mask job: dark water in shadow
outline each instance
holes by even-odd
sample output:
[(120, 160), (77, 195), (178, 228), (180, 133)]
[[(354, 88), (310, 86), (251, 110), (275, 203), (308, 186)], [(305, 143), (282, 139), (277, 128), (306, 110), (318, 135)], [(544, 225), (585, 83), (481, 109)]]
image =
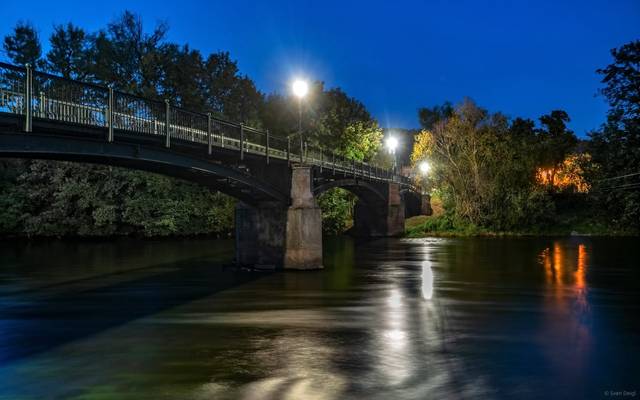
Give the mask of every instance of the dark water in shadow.
[(288, 399), (563, 398), (634, 398), (623, 391), (640, 393), (640, 302), (640, 251), (638, 238), (450, 239), (383, 240), (357, 245), (345, 238), (328, 241), (325, 246), (325, 271), (256, 273), (222, 269), (221, 265), (232, 259), (232, 242), (211, 240), (158, 241), (124, 241), (105, 243), (8, 243), (0, 245), (0, 399)]

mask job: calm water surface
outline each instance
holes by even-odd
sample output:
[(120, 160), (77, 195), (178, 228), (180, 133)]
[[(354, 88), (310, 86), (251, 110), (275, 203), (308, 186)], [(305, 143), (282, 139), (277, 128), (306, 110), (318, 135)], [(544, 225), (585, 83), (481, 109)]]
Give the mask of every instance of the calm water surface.
[(634, 398), (640, 398), (640, 242), (639, 238), (450, 239), (382, 240), (357, 245), (343, 237), (325, 243), (325, 270), (316, 272), (257, 273), (222, 268), (232, 257), (232, 242), (216, 240), (152, 241), (121, 241), (105, 243), (5, 243), (0, 245), (0, 399), (381, 399)]

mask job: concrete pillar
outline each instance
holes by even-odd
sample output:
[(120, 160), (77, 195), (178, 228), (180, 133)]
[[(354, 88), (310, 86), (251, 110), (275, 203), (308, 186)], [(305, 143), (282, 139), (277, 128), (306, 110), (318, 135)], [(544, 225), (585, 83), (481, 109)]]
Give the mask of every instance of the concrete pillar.
[(267, 265), (277, 267), (282, 266), (284, 255), (286, 216), (286, 209), (281, 204), (273, 202), (263, 202), (254, 207), (239, 202), (235, 211), (236, 239), (236, 262), (240, 265)]
[(322, 224), (321, 211), (311, 190), (312, 171), (310, 166), (302, 165), (293, 165), (292, 170), (291, 195), (292, 205), (287, 209), (286, 230), (286, 242), (284, 262), (284, 268), (302, 270), (323, 268), (322, 261)]
[(398, 236), (404, 234), (405, 211), (405, 207), (403, 199), (400, 192), (400, 185), (396, 183), (389, 183), (388, 189), (387, 210), (386, 217), (387, 229), (386, 236)]

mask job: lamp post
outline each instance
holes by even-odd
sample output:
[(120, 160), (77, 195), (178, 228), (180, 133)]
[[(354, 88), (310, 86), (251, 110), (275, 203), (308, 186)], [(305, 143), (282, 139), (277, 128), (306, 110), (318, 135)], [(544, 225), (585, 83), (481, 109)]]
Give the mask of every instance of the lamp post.
[(393, 136), (389, 136), (385, 141), (385, 144), (388, 149), (389, 153), (392, 154), (393, 160), (393, 169), (395, 173), (396, 171), (397, 166), (396, 155), (396, 147), (397, 149), (399, 143), (397, 138)]
[(298, 132), (300, 139), (300, 162), (303, 163), (304, 146), (303, 142), (302, 127), (302, 102), (303, 98), (307, 95), (308, 91), (308, 85), (306, 81), (298, 79), (293, 82), (292, 87), (293, 94), (298, 98)]

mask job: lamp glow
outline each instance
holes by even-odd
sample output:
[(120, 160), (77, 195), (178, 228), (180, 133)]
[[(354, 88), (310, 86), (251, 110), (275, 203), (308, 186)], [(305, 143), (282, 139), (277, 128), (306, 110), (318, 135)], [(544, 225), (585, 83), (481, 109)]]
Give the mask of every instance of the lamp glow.
[(426, 161), (422, 161), (418, 166), (419, 170), (421, 174), (427, 174), (431, 169), (431, 165)]
[(396, 148), (397, 148), (399, 143), (397, 138), (393, 136), (389, 136), (386, 140), (385, 142), (386, 146), (389, 150), (391, 153), (395, 153)]
[(308, 92), (309, 88), (307, 82), (303, 80), (298, 79), (293, 82), (292, 87), (293, 94), (300, 99), (306, 96)]

